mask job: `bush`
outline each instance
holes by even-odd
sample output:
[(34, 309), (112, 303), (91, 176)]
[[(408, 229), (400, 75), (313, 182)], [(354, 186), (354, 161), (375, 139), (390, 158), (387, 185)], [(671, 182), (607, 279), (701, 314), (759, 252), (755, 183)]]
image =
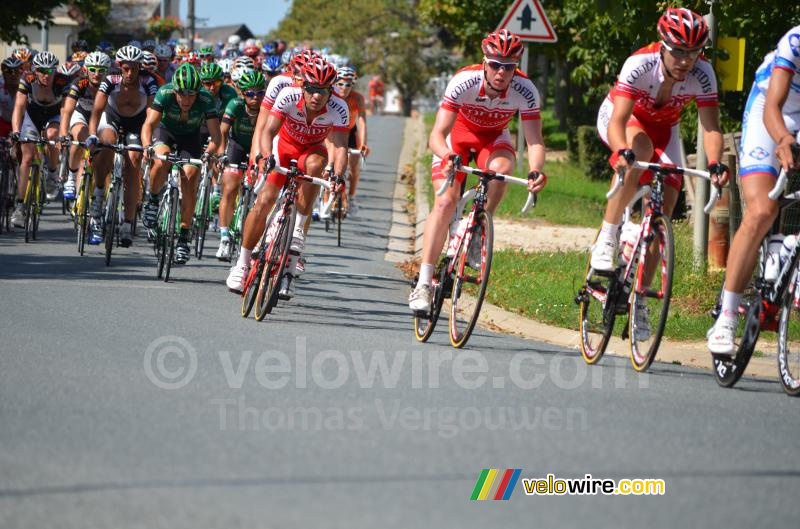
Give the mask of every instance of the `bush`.
[(576, 133), (578, 160), (581, 167), (591, 179), (598, 180), (608, 180), (610, 169), (608, 163), (609, 150), (598, 136), (597, 129), (593, 126), (578, 126)]

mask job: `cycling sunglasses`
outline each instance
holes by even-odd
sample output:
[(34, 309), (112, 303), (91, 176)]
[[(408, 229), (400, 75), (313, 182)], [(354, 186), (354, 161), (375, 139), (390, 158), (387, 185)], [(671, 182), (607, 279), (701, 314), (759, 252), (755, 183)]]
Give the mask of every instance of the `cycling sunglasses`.
[(176, 90), (176, 94), (182, 96), (186, 97), (193, 96), (198, 94), (198, 90)]
[(347, 82), (337, 82), (336, 85), (343, 88), (348, 88), (353, 86), (353, 83)]
[(50, 75), (54, 73), (55, 72), (55, 68), (36, 68), (36, 72), (46, 75)]
[(486, 63), (491, 69), (496, 70), (500, 70), (502, 69), (507, 71), (510, 70), (512, 71), (516, 69), (518, 65), (516, 62), (506, 63), (494, 60), (487, 59)]
[(317, 94), (327, 94), (331, 92), (331, 88), (327, 87), (322, 87), (309, 85), (303, 87), (304, 91), (312, 95)]
[(202, 81), (202, 84), (207, 87), (211, 87), (222, 84), (222, 80), (214, 80), (212, 81)]
[(266, 91), (264, 90), (255, 91), (251, 90), (250, 90), (243, 92), (243, 96), (250, 98), (259, 98), (264, 96)]
[(693, 50), (689, 50), (673, 47), (664, 42), (662, 42), (663, 47), (674, 57), (677, 59), (687, 59), (696, 60), (703, 51), (702, 48)]
[(87, 66), (86, 69), (89, 73), (97, 74), (102, 73), (106, 73), (108, 70), (108, 68), (102, 67)]

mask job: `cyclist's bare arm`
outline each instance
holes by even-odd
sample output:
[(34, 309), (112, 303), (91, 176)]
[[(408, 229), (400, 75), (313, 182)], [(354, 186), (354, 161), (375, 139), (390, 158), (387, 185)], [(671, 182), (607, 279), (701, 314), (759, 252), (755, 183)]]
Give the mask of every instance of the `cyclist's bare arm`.
[(106, 107), (108, 102), (108, 95), (98, 89), (93, 105), (89, 125), (89, 134), (96, 136), (100, 118)]
[(66, 136), (69, 132), (69, 123), (77, 105), (77, 100), (71, 97), (66, 97), (61, 110), (61, 116), (59, 130), (59, 136)]
[[(534, 120), (525, 120), (521, 122), (523, 131), (527, 146), (529, 165), (529, 171), (543, 172), (545, 157), (545, 149), (542, 132), (542, 123), (540, 119)], [(529, 190), (535, 193), (539, 192), (544, 186), (547, 178), (541, 175), (533, 181), (533, 185)]]
[[(635, 100), (625, 97), (619, 96), (614, 99), (612, 115), (609, 122), (608, 129), (608, 136), (609, 146), (612, 152), (615, 153), (622, 149), (629, 149), (626, 133), (626, 125), (632, 114), (635, 104)], [(620, 156), (614, 169), (618, 172), (628, 167), (627, 163), (624, 157)]]
[(220, 129), (221, 139), (219, 152), (220, 154), (224, 153), (227, 145), (228, 135), (231, 128), (231, 124), (227, 123), (224, 121), (220, 123)]
[(254, 161), (259, 153), (260, 151), (260, 140), (270, 115), (270, 111), (262, 106), (260, 106), (255, 127), (254, 129), (253, 140), (251, 144), (250, 160)]
[(344, 131), (331, 131), (328, 136), (328, 138), (333, 146), (334, 150), (333, 164), (334, 168), (334, 174), (342, 176), (344, 173), (347, 161), (347, 154), (348, 144), (347, 137), (348, 133)]
[[(703, 139), (708, 160), (719, 162), (721, 159), (723, 148), (723, 136), (721, 131), (719, 113), (719, 108), (715, 106), (698, 107), (698, 113), (701, 124), (703, 128)], [(716, 183), (723, 185), (727, 182), (728, 173), (721, 175)]]
[(367, 145), (367, 138), (366, 117), (365, 112), (360, 112), (357, 123), (357, 132), (359, 139), (359, 148)]
[(206, 124), (209, 132), (210, 140), (206, 152), (214, 154), (219, 152), (219, 146), (222, 144), (220, 128), (220, 122), (219, 118), (206, 119)]
[(455, 124), (457, 117), (457, 113), (441, 108), (437, 112), (436, 118), (429, 140), (429, 147), (431, 151), (445, 161), (445, 172), (449, 171), (450, 161), (446, 159), (450, 149), (446, 143), (446, 139)]
[(325, 146), (327, 153), (328, 164), (332, 166), (332, 161), (334, 160), (335, 154), (335, 147), (329, 137), (326, 137), (324, 141)]
[(27, 105), (27, 96), (17, 91), (12, 117), (12, 131), (20, 133)]
[(789, 170), (792, 160), (791, 145), (795, 144), (795, 138), (785, 124), (782, 113), (782, 109), (788, 96), (793, 76), (793, 72), (780, 68), (773, 68), (770, 78), (768, 90), (766, 95), (763, 119), (766, 128), (770, 135), (777, 144), (776, 154), (784, 170)]
[(272, 153), (272, 146), (274, 138), (275, 138), (284, 122), (278, 117), (270, 113), (262, 132), (259, 137), (258, 146), (258, 152), (265, 158), (269, 157)]
[(142, 145), (146, 148), (152, 144), (152, 135), (155, 128), (160, 122), (162, 117), (162, 113), (152, 108), (148, 108), (146, 118), (142, 127), (141, 134)]

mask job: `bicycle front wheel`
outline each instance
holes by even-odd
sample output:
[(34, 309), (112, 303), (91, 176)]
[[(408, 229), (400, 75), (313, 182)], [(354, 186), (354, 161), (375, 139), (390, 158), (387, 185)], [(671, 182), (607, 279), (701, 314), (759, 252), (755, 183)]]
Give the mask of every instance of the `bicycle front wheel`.
[(165, 260), (164, 281), (168, 282), (174, 257), (177, 235), (176, 231), (178, 222), (178, 215), (180, 207), (179, 200), (179, 191), (176, 186), (175, 188), (170, 189), (170, 205), (165, 244), (165, 252), (166, 256)]
[(342, 194), (338, 192), (336, 200), (338, 205), (336, 216), (337, 228), (337, 246), (341, 247), (342, 226), (343, 214), (343, 203)]
[(115, 186), (107, 202), (107, 208), (105, 217), (104, 230), (105, 256), (105, 265), (110, 267), (111, 257), (116, 237), (118, 222), (118, 213), (120, 194), (120, 186)]
[(210, 192), (210, 182), (206, 183), (204, 182), (201, 187), (199, 198), (198, 196), (197, 211), (194, 222), (196, 231), (195, 238), (195, 254), (198, 259), (202, 259), (203, 251), (210, 218), (209, 212)]
[(414, 315), (414, 327), (416, 339), (421, 342), (426, 342), (430, 337), (434, 330), (441, 312), (444, 300), (452, 286), (452, 278), (447, 272), (448, 267), (450, 260), (446, 258), (440, 265), (439, 269), (432, 281), (432, 293), (431, 306), (428, 313)]
[(785, 295), (782, 306), (779, 327), (778, 353), (777, 360), (779, 377), (786, 393), (791, 396), (800, 396), (800, 300), (796, 299), (795, 292), (790, 292)]
[(601, 274), (594, 271), (590, 264), (591, 257), (587, 260), (586, 271), (586, 281), (575, 300), (580, 306), (580, 342), (582, 355), (586, 363), (592, 365), (597, 363), (603, 356), (613, 332), (617, 313), (616, 308), (620, 285), (615, 272), (611, 274)]
[(639, 252), (634, 276), (632, 296), (629, 311), (629, 330), (631, 359), (634, 369), (641, 372), (646, 370), (653, 362), (660, 344), (667, 320), (671, 297), (674, 263), (674, 242), (671, 222), (669, 218), (662, 216), (651, 219), (651, 230), (652, 240), (645, 251)]
[[(468, 245), (465, 237), (454, 259), (455, 264), (449, 323), (451, 344), (457, 348), (462, 348), (468, 341), (479, 317), (480, 311), (489, 281), (492, 258), (493, 236), (493, 225), (491, 215), (484, 210), (475, 215), (472, 226), (472, 239)], [(474, 244), (480, 244), (480, 262), (475, 262), (470, 259), (470, 247)]]
[(256, 300), (256, 308), (255, 317), (257, 321), (262, 321), (277, 303), (279, 289), (289, 256), (293, 227), (295, 223), (296, 211), (295, 206), (291, 205), (287, 209), (282, 219), (280, 219), (281, 224), (274, 237), (263, 250), (266, 254), (266, 263), (262, 276)]
[(37, 192), (36, 189), (36, 181), (37, 175), (36, 168), (34, 165), (31, 169), (30, 177), (28, 181), (24, 200), (25, 216), (25, 240), (26, 244), (36, 237), (33, 236), (33, 217), (35, 214), (35, 204)]

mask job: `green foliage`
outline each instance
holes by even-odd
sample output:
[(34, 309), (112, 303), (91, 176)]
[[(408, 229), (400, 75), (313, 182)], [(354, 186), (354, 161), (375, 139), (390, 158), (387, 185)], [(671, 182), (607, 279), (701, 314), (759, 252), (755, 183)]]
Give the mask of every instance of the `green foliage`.
[(592, 126), (578, 126), (576, 133), (578, 160), (581, 167), (590, 178), (600, 180), (607, 180), (609, 176), (609, 167), (608, 162), (609, 150), (599, 138), (596, 127)]
[(3, 8), (3, 15), (0, 19), (0, 41), (9, 42), (24, 42), (25, 36), (20, 33), (20, 27), (32, 25), (40, 28), (42, 22), (49, 19), (53, 9), (62, 5), (75, 6), (77, 18), (83, 18), (86, 30), (81, 33), (81, 37), (90, 38), (102, 34), (106, 27), (106, 20), (111, 0), (11, 0), (4, 3)]
[(73, 4), (78, 5), (86, 19), (85, 27), (80, 33), (80, 38), (84, 39), (91, 43), (103, 40), (108, 24), (108, 16), (111, 6), (111, 0), (78, 0)]

